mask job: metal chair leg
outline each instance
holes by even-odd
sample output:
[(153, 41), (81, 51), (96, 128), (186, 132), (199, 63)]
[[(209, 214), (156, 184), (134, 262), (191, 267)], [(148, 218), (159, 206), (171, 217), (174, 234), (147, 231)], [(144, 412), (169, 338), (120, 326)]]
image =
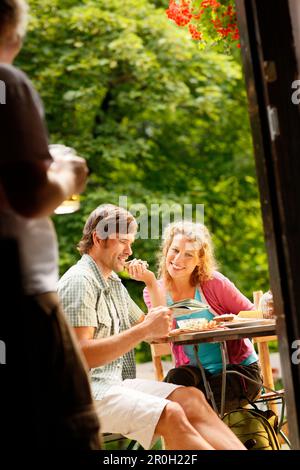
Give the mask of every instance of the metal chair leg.
[(201, 372), (202, 378), (204, 385), (206, 394), (206, 398), (210, 401), (214, 410), (218, 415), (220, 413), (219, 412), (215, 402), (214, 395), (212, 391), (208, 380), (207, 380), (203, 366), (198, 356), (198, 347), (199, 346), (195, 345), (193, 347), (196, 361), (199, 368)]

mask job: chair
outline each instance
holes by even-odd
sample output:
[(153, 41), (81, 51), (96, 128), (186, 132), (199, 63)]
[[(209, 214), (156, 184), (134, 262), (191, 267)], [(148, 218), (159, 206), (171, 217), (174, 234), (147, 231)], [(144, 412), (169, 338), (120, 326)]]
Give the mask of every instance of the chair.
[[(278, 415), (278, 409), (276, 401), (276, 394), (267, 390), (270, 389), (275, 389), (270, 357), (268, 342), (272, 341), (277, 340), (277, 336), (270, 336), (268, 337), (261, 337), (253, 338), (253, 342), (257, 344), (258, 351), (259, 361), (261, 368), (263, 379), (263, 383), (266, 387), (267, 393), (260, 395), (258, 399), (263, 399), (264, 395), (268, 400), (268, 407)], [(254, 304), (256, 311), (258, 308), (259, 302), (263, 294), (263, 291), (253, 291), (253, 298)], [(271, 398), (274, 397), (274, 400)]]
[[(171, 350), (170, 344), (168, 343), (159, 343), (155, 344), (150, 344), (151, 349), (152, 361), (153, 363), (155, 379), (159, 381), (162, 381), (164, 377), (164, 373), (162, 361), (162, 356), (168, 356), (172, 355)], [(166, 449), (165, 448), (165, 444), (163, 439), (161, 436), (162, 450)]]
[[(108, 444), (112, 442), (121, 442), (127, 440), (127, 438), (121, 434), (115, 433), (106, 433), (102, 434), (101, 439), (104, 445)], [(136, 442), (138, 441), (130, 440), (126, 448), (126, 450), (133, 450), (142, 449), (142, 447)]]
[[(256, 398), (255, 403), (263, 403), (277, 415), (278, 415), (278, 404), (281, 403), (281, 411), (278, 426), (278, 433), (281, 437), (283, 442), (287, 444), (289, 448), (291, 448), (291, 444), (288, 438), (288, 432), (287, 421), (285, 421), (285, 392), (283, 388), (282, 390), (270, 391), (261, 394)], [(277, 336), (271, 336), (267, 337), (261, 337), (253, 338), (253, 340), (257, 345), (260, 365), (262, 370), (263, 382), (267, 389), (274, 389), (275, 388), (272, 370), (268, 343), (271, 341), (277, 340)], [(253, 299), (256, 311), (258, 306), (263, 293), (262, 291), (253, 291)]]
[(162, 360), (161, 361), (162, 356), (166, 356), (171, 355), (171, 348), (169, 343), (160, 343), (156, 344), (151, 344), (151, 352), (154, 369), (155, 380), (162, 381), (164, 377), (164, 373), (163, 369)]

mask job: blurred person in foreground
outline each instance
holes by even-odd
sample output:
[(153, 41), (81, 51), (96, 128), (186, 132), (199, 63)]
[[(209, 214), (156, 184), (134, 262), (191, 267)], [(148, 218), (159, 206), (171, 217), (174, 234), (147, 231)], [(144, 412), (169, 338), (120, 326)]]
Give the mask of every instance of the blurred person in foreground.
[(27, 449), (76, 449), (80, 450), (99, 449), (99, 423), (92, 400), (86, 365), (60, 307), (56, 291), (58, 276), (58, 256), (56, 234), (49, 217), (57, 206), (72, 194), (82, 192), (85, 186), (88, 170), (84, 159), (74, 156), (54, 162), (48, 150), (48, 142), (41, 101), (26, 75), (12, 65), (22, 46), (26, 28), (28, 7), (24, 0), (0, 0), (0, 81), (5, 84), (6, 103), (0, 107), (0, 231), (2, 254), (2, 268), (6, 275), (3, 282), (4, 291), (1, 300), (5, 307), (1, 313), (1, 335), (7, 349), (7, 364), (0, 369), (3, 374), (1, 409), (1, 426), (5, 441)]

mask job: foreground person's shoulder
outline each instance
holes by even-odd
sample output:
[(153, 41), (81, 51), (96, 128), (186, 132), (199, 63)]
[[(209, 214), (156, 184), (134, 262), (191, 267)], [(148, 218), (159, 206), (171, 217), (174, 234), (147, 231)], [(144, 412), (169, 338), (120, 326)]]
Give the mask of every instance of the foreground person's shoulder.
[(6, 85), (13, 84), (24, 84), (24, 83), (31, 86), (31, 83), (29, 79), (24, 72), (12, 65), (0, 63), (0, 80), (4, 81)]

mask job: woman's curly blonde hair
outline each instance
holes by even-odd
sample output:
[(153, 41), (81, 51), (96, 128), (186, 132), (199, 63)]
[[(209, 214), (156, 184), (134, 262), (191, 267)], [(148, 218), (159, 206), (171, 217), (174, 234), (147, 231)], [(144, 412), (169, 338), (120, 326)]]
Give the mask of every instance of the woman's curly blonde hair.
[(190, 282), (192, 286), (195, 286), (213, 278), (213, 273), (217, 268), (217, 263), (214, 256), (214, 250), (212, 240), (209, 231), (203, 224), (186, 221), (172, 222), (165, 228), (163, 236), (163, 241), (160, 252), (158, 256), (159, 266), (158, 273), (158, 277), (162, 279), (168, 288), (172, 286), (172, 279), (166, 267), (166, 259), (168, 251), (176, 235), (181, 235), (198, 247), (196, 248), (199, 258), (199, 263), (195, 268), (191, 275)]

